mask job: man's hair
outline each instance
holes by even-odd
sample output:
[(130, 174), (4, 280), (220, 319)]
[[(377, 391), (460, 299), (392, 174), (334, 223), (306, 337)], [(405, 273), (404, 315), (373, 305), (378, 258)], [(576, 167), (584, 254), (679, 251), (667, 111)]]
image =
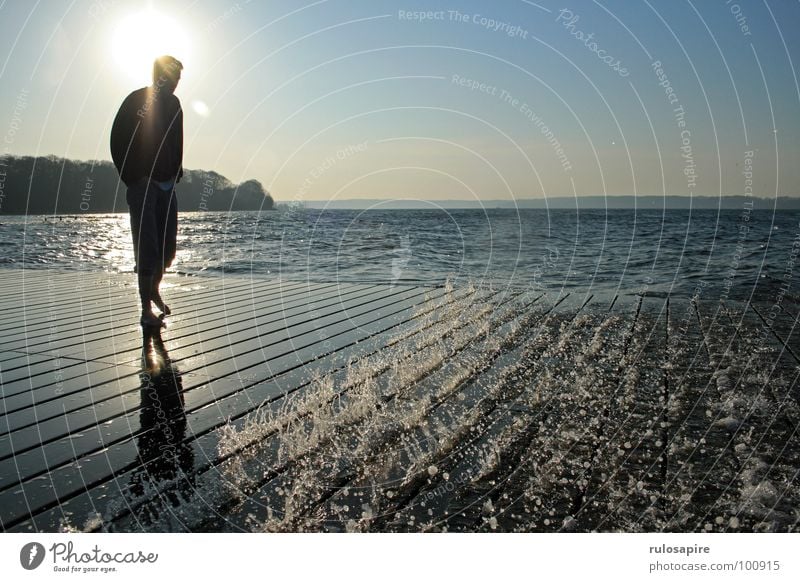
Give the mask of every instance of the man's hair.
[(179, 77), (180, 72), (183, 68), (182, 63), (172, 56), (164, 55), (155, 59), (153, 67), (153, 81), (157, 82), (162, 76), (173, 80)]

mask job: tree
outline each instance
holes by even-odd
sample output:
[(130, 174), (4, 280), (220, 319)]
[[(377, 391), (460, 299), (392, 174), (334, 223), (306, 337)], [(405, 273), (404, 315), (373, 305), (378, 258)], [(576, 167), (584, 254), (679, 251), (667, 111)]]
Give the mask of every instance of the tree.
[[(126, 187), (120, 181), (114, 165), (107, 161), (77, 161), (54, 157), (6, 156), (0, 160), (2, 195), (1, 214), (74, 214), (127, 212)], [(186, 170), (177, 190), (179, 211), (218, 210), (271, 210), (274, 205), (272, 198), (257, 180), (248, 180), (237, 186), (218, 172), (198, 170)]]

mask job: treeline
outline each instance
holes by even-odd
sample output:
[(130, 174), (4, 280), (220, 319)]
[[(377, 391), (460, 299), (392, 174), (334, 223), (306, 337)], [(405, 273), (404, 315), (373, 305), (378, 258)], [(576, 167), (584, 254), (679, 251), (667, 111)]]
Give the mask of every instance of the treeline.
[[(115, 167), (109, 161), (79, 161), (55, 157), (3, 156), (0, 160), (0, 214), (84, 214), (118, 212), (127, 212), (126, 186), (120, 181)], [(215, 171), (185, 170), (177, 189), (180, 212), (201, 211), (255, 210), (273, 209), (274, 201), (258, 180), (249, 180), (237, 185)]]

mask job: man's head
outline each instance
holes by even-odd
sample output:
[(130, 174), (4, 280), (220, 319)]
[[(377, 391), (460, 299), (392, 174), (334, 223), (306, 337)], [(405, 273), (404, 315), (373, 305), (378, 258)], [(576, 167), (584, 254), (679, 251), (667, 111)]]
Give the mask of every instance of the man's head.
[(154, 86), (168, 93), (173, 93), (181, 77), (182, 63), (173, 57), (168, 55), (164, 55), (155, 59), (153, 67), (153, 80)]

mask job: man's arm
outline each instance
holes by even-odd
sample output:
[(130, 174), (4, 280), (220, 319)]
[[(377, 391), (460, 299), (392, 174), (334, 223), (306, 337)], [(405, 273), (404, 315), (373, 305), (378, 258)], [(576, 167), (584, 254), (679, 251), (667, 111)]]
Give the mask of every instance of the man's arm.
[(126, 165), (135, 163), (136, 154), (133, 150), (133, 143), (139, 120), (137, 113), (132, 93), (124, 100), (117, 113), (112, 126), (110, 141), (111, 156), (118, 173), (122, 178)]
[(176, 150), (178, 152), (179, 170), (176, 181), (179, 182), (183, 175), (182, 161), (183, 155), (183, 114), (180, 102), (178, 102), (177, 125)]

